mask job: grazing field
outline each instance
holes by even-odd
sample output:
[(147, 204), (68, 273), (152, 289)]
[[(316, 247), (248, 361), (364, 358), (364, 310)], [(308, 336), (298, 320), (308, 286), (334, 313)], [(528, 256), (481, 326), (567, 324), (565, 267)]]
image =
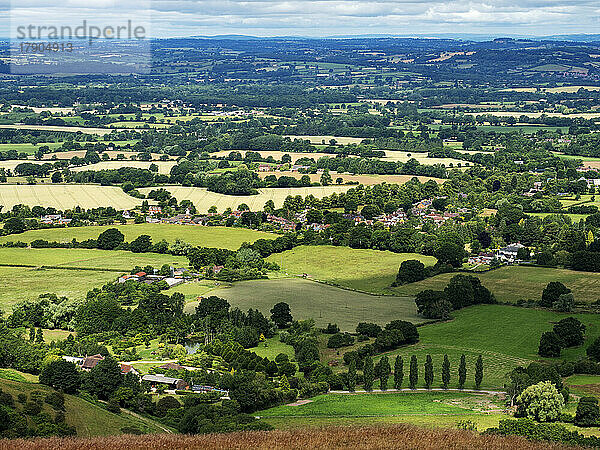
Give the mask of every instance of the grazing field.
[(162, 224), (129, 224), (121, 225), (93, 226), (58, 228), (27, 231), (17, 235), (9, 235), (0, 237), (0, 243), (12, 241), (19, 241), (29, 243), (38, 239), (61, 242), (69, 242), (74, 238), (80, 241), (97, 238), (100, 233), (110, 228), (118, 228), (125, 236), (125, 240), (129, 242), (143, 234), (149, 235), (154, 243), (158, 242), (163, 239), (171, 243), (178, 239), (193, 245), (208, 247), (225, 248), (233, 250), (237, 250), (243, 242), (253, 242), (260, 238), (267, 239), (275, 239), (277, 235), (269, 233), (242, 228), (224, 227), (210, 227), (186, 225)]
[[(337, 186), (331, 186), (290, 188), (267, 188), (259, 189), (259, 195), (241, 196), (233, 196), (210, 192), (205, 188), (177, 186), (164, 186), (178, 201), (189, 200), (193, 202), (197, 209), (201, 212), (206, 212), (212, 206), (216, 206), (218, 211), (221, 212), (228, 208), (235, 210), (240, 204), (244, 203), (248, 205), (252, 211), (262, 210), (265, 204), (268, 200), (272, 200), (275, 204), (275, 208), (280, 208), (287, 196), (294, 196), (299, 195), (304, 197), (311, 194), (317, 198), (321, 198), (329, 195), (335, 192), (338, 193), (347, 191), (352, 186), (345, 186), (341, 185)], [(141, 188), (140, 192), (147, 193), (154, 188)]]
[(71, 249), (64, 249), (46, 248), (42, 249), (20, 248), (0, 248), (0, 261), (6, 265), (29, 265), (37, 267), (46, 266), (55, 266), (69, 268), (100, 269), (129, 272), (133, 267), (149, 265), (159, 267), (164, 264), (170, 264), (180, 267), (187, 267), (188, 261), (185, 256), (176, 256), (167, 254), (149, 253), (135, 253), (123, 250)]
[(529, 309), (503, 305), (478, 305), (453, 312), (454, 319), (447, 322), (430, 324), (419, 328), (420, 341), (416, 344), (386, 353), (393, 360), (398, 354), (403, 356), (405, 363), (405, 374), (408, 374), (408, 363), (412, 355), (416, 355), (419, 362), (419, 385), (423, 386), (424, 371), (423, 367), (427, 353), (431, 354), (434, 364), (434, 386), (439, 387), (441, 383), (440, 374), (443, 355), (448, 354), (451, 365), (451, 378), (450, 387), (457, 387), (458, 379), (457, 371), (461, 354), (465, 354), (467, 359), (467, 388), (474, 388), (474, 370), (476, 359), (480, 353), (483, 357), (484, 367), (483, 388), (502, 388), (505, 382), (506, 374), (518, 365), (526, 365), (533, 361), (543, 360), (537, 353), (541, 333), (552, 330), (553, 324), (566, 317), (576, 317), (586, 325), (585, 342), (582, 346), (563, 350), (559, 360), (574, 360), (585, 356), (585, 350), (596, 337), (600, 336), (600, 314), (574, 314), (558, 313), (547, 310)]
[(280, 265), (282, 272), (292, 275), (301, 275), (305, 273), (313, 279), (339, 285), (348, 288), (375, 293), (394, 293), (389, 288), (396, 276), (401, 263), (406, 260), (417, 259), (427, 265), (434, 265), (436, 261), (434, 257), (427, 256), (411, 253), (395, 253), (388, 251), (383, 251), (364, 249), (352, 249), (348, 247), (326, 246), (301, 246), (281, 253), (272, 255), (267, 259)]
[[(120, 414), (114, 414), (101, 407), (88, 402), (76, 396), (65, 394), (65, 414), (66, 424), (76, 427), (78, 436), (86, 437), (122, 434), (121, 428), (126, 426), (135, 427), (150, 433), (164, 432), (163, 428), (151, 420), (134, 417), (124, 412)], [(0, 387), (4, 392), (8, 392), (16, 399), (17, 395), (21, 393), (28, 395), (35, 390), (41, 391), (45, 393), (53, 391), (53, 390), (41, 384), (25, 383), (8, 380), (0, 379)], [(47, 404), (43, 404), (43, 411), (50, 413), (53, 409)]]
[(126, 194), (119, 187), (92, 185), (49, 185), (0, 185), (0, 205), (4, 205), (4, 210), (11, 209), (14, 205), (23, 204), (31, 207), (35, 206), (52, 207), (62, 210), (71, 209), (78, 206), (86, 209), (111, 206), (118, 210), (131, 209), (141, 204), (141, 200), (137, 199)]
[[(479, 277), (484, 285), (493, 293), (499, 301), (508, 302), (514, 302), (520, 299), (531, 300), (537, 300), (541, 298), (542, 291), (550, 281), (560, 281), (572, 290), (576, 301), (590, 303), (600, 299), (600, 273), (581, 272), (564, 269), (520, 266), (508, 266), (495, 270), (473, 275)], [(455, 274), (447, 273), (418, 282), (391, 289), (397, 294), (413, 296), (425, 289), (442, 290)]]
[(0, 152), (5, 152), (11, 150), (15, 150), (20, 153), (34, 154), (41, 146), (47, 146), (51, 149), (57, 148), (62, 146), (62, 142), (50, 142), (48, 143), (40, 143), (36, 145), (29, 143), (19, 143), (15, 144), (9, 143), (4, 143), (0, 144)]
[(492, 399), (486, 395), (477, 395), (460, 392), (435, 392), (382, 393), (338, 394), (320, 395), (311, 399), (310, 403), (298, 406), (291, 406), (285, 405), (272, 408), (257, 413), (266, 419), (270, 417), (364, 417), (377, 417), (401, 415), (461, 415), (474, 412), (469, 406), (474, 405), (471, 400)]
[(68, 132), (81, 132), (87, 134), (96, 134), (102, 136), (111, 133), (114, 129), (104, 128), (81, 127), (75, 126), (64, 126), (42, 125), (34, 125), (14, 124), (9, 125), (0, 125), (0, 128), (17, 129), (32, 130), (45, 131)]
[(76, 172), (93, 170), (91, 171), (110, 170), (117, 169), (123, 167), (131, 167), (136, 168), (149, 169), (150, 165), (154, 164), (158, 166), (158, 173), (163, 174), (169, 174), (172, 167), (176, 165), (176, 161), (126, 161), (102, 161), (98, 163), (73, 168), (72, 171)]
[(14, 305), (20, 301), (36, 299), (41, 294), (50, 292), (76, 300), (83, 300), (87, 292), (95, 287), (99, 287), (108, 282), (113, 281), (117, 278), (117, 274), (113, 272), (98, 272), (87, 270), (43, 269), (11, 267), (0, 267), (0, 284), (2, 288), (0, 292), (0, 309), (9, 313)]
[[(414, 301), (407, 297), (377, 296), (342, 289), (302, 279), (277, 279), (273, 280), (257, 280), (237, 282), (230, 286), (212, 290), (206, 295), (214, 295), (227, 299), (231, 305), (245, 311), (253, 307), (269, 317), (272, 306), (281, 301), (290, 304), (292, 316), (296, 319), (306, 319), (313, 318), (319, 327), (326, 326), (329, 322), (338, 324), (340, 328), (346, 331), (353, 331), (359, 322), (366, 321), (384, 324), (395, 319), (402, 319), (417, 323), (425, 321), (422, 317), (417, 316)], [(186, 312), (193, 312), (197, 302), (191, 302), (186, 305)]]
[[(440, 184), (447, 180), (431, 177), (407, 175), (377, 175), (365, 174), (361, 175), (339, 174), (332, 170), (330, 173), (334, 181), (338, 178), (342, 178), (343, 182), (357, 182), (366, 186), (380, 184), (384, 182), (391, 184), (404, 184), (413, 179), (413, 178), (417, 178), (420, 182), (424, 183), (429, 180), (433, 180)], [(305, 175), (298, 172), (284, 171), (278, 171), (276, 172), (260, 172), (259, 175), (262, 179), (269, 175), (284, 176), (291, 176), (299, 179)], [(312, 182), (319, 182), (320, 180), (321, 174), (308, 174)]]

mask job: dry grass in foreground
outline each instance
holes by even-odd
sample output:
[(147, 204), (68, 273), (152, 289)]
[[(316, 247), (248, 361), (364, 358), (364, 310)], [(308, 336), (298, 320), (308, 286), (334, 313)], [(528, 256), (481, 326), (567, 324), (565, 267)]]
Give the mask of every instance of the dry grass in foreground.
[(528, 450), (574, 448), (554, 444), (533, 442), (517, 437), (484, 436), (473, 432), (449, 429), (441, 430), (419, 428), (409, 425), (396, 425), (392, 426), (338, 427), (311, 428), (288, 431), (254, 432), (242, 432), (193, 436), (170, 434), (134, 436), (130, 435), (81, 439), (75, 438), (51, 438), (32, 440), (0, 440), (0, 449), (31, 450), (35, 449), (66, 450), (110, 449), (255, 449), (389, 449), (479, 449), (494, 450), (515, 449)]

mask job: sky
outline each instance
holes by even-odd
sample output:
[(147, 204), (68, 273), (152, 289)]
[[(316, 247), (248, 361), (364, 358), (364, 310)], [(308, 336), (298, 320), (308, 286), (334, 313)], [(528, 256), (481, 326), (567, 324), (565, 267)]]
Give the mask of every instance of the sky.
[(313, 37), (384, 34), (403, 36), (432, 36), (449, 33), (494, 36), (545, 36), (561, 34), (600, 34), (600, 0), (495, 0), (479, 1), (457, 0), (452, 1), (396, 0), (321, 0), (317, 1), (299, 0), (64, 0), (12, 0), (0, 0), (0, 36), (14, 35), (17, 26), (29, 25), (40, 26), (74, 25), (85, 21), (105, 27), (122, 24), (130, 20), (145, 27), (149, 37), (208, 36), (230, 34), (257, 36), (309, 36)]

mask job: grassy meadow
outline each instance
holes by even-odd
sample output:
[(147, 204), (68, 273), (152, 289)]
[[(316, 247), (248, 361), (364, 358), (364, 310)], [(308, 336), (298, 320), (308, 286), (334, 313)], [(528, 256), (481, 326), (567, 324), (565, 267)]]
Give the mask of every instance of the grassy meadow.
[[(499, 301), (508, 302), (514, 302), (520, 299), (538, 300), (541, 296), (543, 290), (550, 281), (558, 281), (563, 283), (572, 290), (576, 301), (590, 303), (600, 299), (600, 273), (581, 272), (564, 269), (520, 266), (507, 266), (495, 270), (473, 275), (479, 277), (481, 281), (496, 297)], [(442, 290), (455, 274), (449, 273), (436, 276), (422, 281), (401, 286), (392, 290), (399, 295), (413, 296), (425, 289)]]
[(419, 362), (419, 385), (424, 386), (424, 365), (427, 353), (431, 355), (434, 363), (434, 386), (439, 387), (441, 383), (440, 373), (444, 354), (448, 354), (451, 365), (451, 387), (457, 387), (458, 377), (457, 372), (461, 354), (465, 354), (467, 359), (467, 388), (474, 388), (474, 372), (475, 362), (479, 354), (483, 355), (484, 373), (482, 388), (502, 388), (508, 372), (518, 365), (524, 365), (543, 359), (537, 353), (541, 333), (552, 330), (553, 324), (566, 317), (576, 317), (586, 325), (585, 341), (582, 346), (563, 350), (560, 359), (575, 360), (585, 355), (585, 350), (596, 337), (600, 336), (600, 315), (559, 313), (547, 310), (529, 309), (503, 305), (478, 305), (453, 312), (454, 320), (426, 325), (419, 328), (420, 341), (416, 344), (385, 353), (393, 361), (398, 354), (404, 358), (405, 387), (408, 383), (408, 366), (411, 355), (416, 355)]
[(237, 250), (243, 242), (253, 242), (261, 238), (267, 239), (278, 237), (273, 234), (244, 228), (195, 226), (164, 224), (140, 224), (74, 227), (33, 230), (16, 235), (0, 236), (0, 243), (19, 241), (29, 243), (37, 239), (44, 239), (50, 241), (69, 242), (74, 238), (80, 241), (97, 238), (100, 233), (110, 228), (117, 228), (125, 235), (125, 239), (128, 243), (143, 234), (149, 235), (154, 243), (165, 240), (171, 243), (178, 239), (191, 244), (199, 246), (223, 248)]
[[(405, 297), (379, 296), (350, 291), (302, 279), (274, 279), (272, 280), (257, 280), (238, 282), (231, 285), (211, 290), (209, 295), (214, 295), (227, 299), (231, 306), (246, 310), (254, 307), (269, 317), (272, 306), (281, 301), (290, 304), (292, 316), (296, 319), (306, 319), (313, 318), (319, 327), (326, 326), (328, 322), (337, 323), (342, 330), (354, 331), (358, 322), (366, 321), (384, 324), (394, 319), (402, 319), (417, 323), (425, 320), (416, 314), (416, 307), (412, 298)], [(197, 302), (191, 302), (186, 305), (187, 312), (193, 312)]]
[(393, 294), (389, 287), (395, 279), (401, 263), (406, 260), (415, 259), (422, 261), (426, 265), (435, 265), (436, 258), (413, 253), (395, 253), (388, 251), (383, 251), (364, 249), (353, 249), (348, 247), (328, 246), (300, 246), (282, 253), (271, 255), (268, 260), (279, 264), (282, 272), (292, 275), (301, 275), (305, 272), (310, 278), (342, 286), (348, 288), (375, 293)]

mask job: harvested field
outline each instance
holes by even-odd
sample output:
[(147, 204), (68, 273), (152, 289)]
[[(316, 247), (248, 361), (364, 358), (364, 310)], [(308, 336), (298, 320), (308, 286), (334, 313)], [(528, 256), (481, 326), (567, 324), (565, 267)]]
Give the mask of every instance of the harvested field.
[[(416, 177), (412, 175), (361, 175), (339, 174), (332, 170), (330, 174), (335, 182), (338, 177), (342, 178), (344, 183), (349, 182), (357, 182), (366, 186), (380, 184), (384, 182), (391, 184), (404, 184), (414, 178)], [(298, 172), (284, 171), (276, 171), (274, 172), (260, 172), (259, 175), (262, 179), (269, 175), (276, 175), (277, 177), (286, 176), (290, 176), (299, 179), (304, 175)], [(442, 183), (447, 180), (438, 178), (422, 176), (417, 176), (420, 182), (424, 183), (431, 179), (438, 183)], [(321, 174), (308, 174), (312, 182), (319, 182), (320, 180)]]
[(53, 450), (116, 449), (120, 448), (135, 449), (159, 448), (164, 449), (245, 449), (344, 449), (348, 448), (373, 449), (461, 449), (512, 450), (517, 448), (523, 450), (562, 449), (573, 448), (562, 445), (528, 441), (519, 437), (484, 436), (474, 432), (450, 429), (432, 430), (403, 424), (388, 426), (340, 427), (333, 426), (320, 428), (299, 429), (288, 431), (256, 431), (201, 435), (197, 436), (164, 434), (156, 435), (133, 436), (129, 435), (114, 437), (83, 439), (73, 438), (51, 438), (32, 440), (24, 440), (0, 441), (0, 449), (40, 450)]

